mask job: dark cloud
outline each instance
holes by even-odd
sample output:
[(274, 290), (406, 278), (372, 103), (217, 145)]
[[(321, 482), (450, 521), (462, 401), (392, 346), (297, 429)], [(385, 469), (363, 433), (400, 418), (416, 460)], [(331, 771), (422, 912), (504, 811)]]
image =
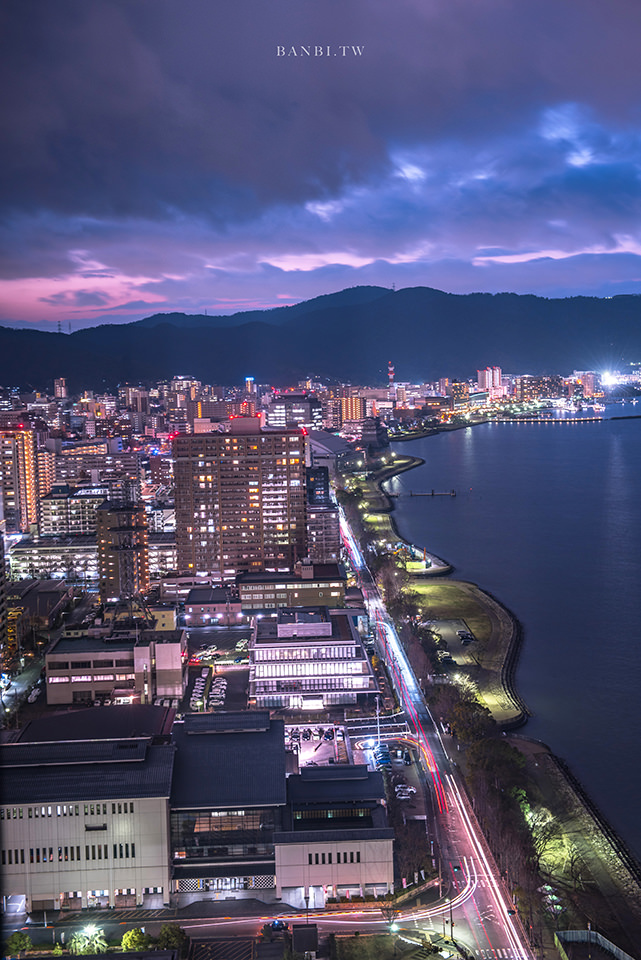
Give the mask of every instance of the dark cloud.
[[(639, 114), (641, 6), (633, 0), (454, 0), (151, 0), (6, 0), (0, 7), (1, 122), (5, 133), (0, 223), (1, 279), (11, 284), (12, 316), (28, 301), (28, 280), (34, 278), (32, 302), (75, 309), (140, 303), (141, 315), (165, 299), (168, 308), (198, 309), (221, 300), (245, 302), (245, 283), (251, 286), (250, 302), (313, 294), (321, 280), (365, 274), (442, 286), (505, 273), (531, 278), (531, 290), (557, 283), (561, 267), (535, 269), (537, 253), (577, 259), (586, 253), (634, 256), (639, 247), (640, 119)], [(532, 256), (531, 263), (488, 265), (491, 256)], [(362, 46), (362, 56), (342, 56), (339, 44)], [(323, 47), (323, 56), (304, 57), (300, 47)], [(279, 57), (276, 48), (296, 48), (300, 55)]]

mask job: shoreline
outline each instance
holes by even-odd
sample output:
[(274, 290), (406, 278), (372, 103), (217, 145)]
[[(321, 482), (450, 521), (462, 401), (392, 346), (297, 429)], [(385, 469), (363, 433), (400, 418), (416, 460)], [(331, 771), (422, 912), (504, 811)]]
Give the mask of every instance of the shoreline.
[[(440, 558), (435, 558), (441, 566), (429, 576), (428, 571), (410, 575), (413, 588), (419, 584), (451, 584), (472, 593), (499, 622), (498, 643), (503, 647), (500, 668), (487, 663), (483, 669), (494, 676), (504, 697), (513, 707), (514, 715), (499, 724), (512, 745), (523, 753), (529, 765), (531, 775), (544, 794), (548, 795), (565, 833), (583, 843), (586, 866), (608, 912), (608, 918), (616, 923), (613, 934), (618, 930), (635, 943), (641, 935), (641, 865), (635, 856), (598, 808), (564, 759), (557, 756), (548, 745), (513, 732), (526, 725), (528, 718), (533, 715), (518, 693), (515, 677), (524, 632), (520, 621), (496, 598), (473, 582), (446, 579), (444, 575), (453, 573), (455, 568)], [(395, 504), (382, 485), (394, 477), (424, 463), (423, 458), (403, 456), (400, 465), (392, 464), (372, 473), (369, 482), (376, 485), (380, 501), (379, 512), (384, 515), (397, 540), (408, 545), (413, 553), (423, 554), (423, 550), (400, 535), (394, 516)], [(365, 532), (368, 536), (366, 513), (360, 519)], [(487, 705), (489, 684), (484, 695), (479, 686), (479, 693)], [(368, 512), (370, 516), (378, 511), (369, 507)], [(532, 760), (535, 752), (542, 762)], [(623, 911), (616, 905), (627, 905)], [(425, 549), (426, 557), (433, 556)], [(614, 855), (617, 864), (611, 864)]]

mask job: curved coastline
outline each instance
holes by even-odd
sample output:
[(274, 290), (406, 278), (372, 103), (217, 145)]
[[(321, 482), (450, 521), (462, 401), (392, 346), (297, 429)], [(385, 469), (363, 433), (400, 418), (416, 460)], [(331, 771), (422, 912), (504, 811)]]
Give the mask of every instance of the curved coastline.
[[(514, 708), (514, 716), (501, 722), (501, 727), (506, 730), (516, 729), (524, 725), (532, 714), (516, 688), (515, 676), (523, 635), (522, 626), (516, 617), (497, 599), (474, 583), (468, 584), (499, 623), (500, 634), (498, 641), (503, 647), (499, 680), (503, 695)], [(398, 540), (406, 544), (417, 555), (425, 554), (431, 561), (431, 568), (413, 576), (421, 579), (428, 576), (444, 576), (454, 572), (453, 565), (431, 553), (427, 549), (412, 543), (400, 534), (394, 517), (395, 503), (384, 488), (384, 484), (394, 477), (423, 464), (424, 459), (416, 457), (407, 457), (405, 461), (396, 468), (393, 464), (376, 473), (373, 478), (385, 504), (384, 512), (388, 514), (389, 522)]]
[[(623, 929), (627, 928), (626, 916), (641, 929), (641, 864), (598, 808), (566, 762), (555, 754), (548, 744), (514, 733), (509, 741), (530, 760), (530, 772), (540, 785), (552, 790), (558, 805), (557, 816), (584, 838), (589, 849), (589, 868), (599, 890)], [(525, 725), (532, 714), (516, 689), (515, 674), (523, 638), (523, 624), (496, 598), (473, 582), (457, 581), (472, 589), (497, 616), (510, 626), (509, 635), (505, 627), (501, 630), (504, 648), (498, 680), (504, 695), (516, 708), (516, 715), (500, 724), (506, 735)], [(422, 554), (424, 550), (400, 535), (393, 515), (395, 504), (382, 486), (393, 477), (424, 463), (421, 457), (403, 457), (403, 464), (388, 466), (372, 475), (383, 503), (381, 512), (387, 514), (389, 523), (398, 540), (404, 542), (415, 552)], [(453, 573), (455, 567), (440, 558), (434, 557), (440, 566), (431, 575)], [(628, 913), (621, 915), (616, 905), (621, 901), (627, 903)], [(618, 862), (618, 868), (613, 870), (611, 859), (613, 853)], [(541, 764), (532, 758), (532, 747), (537, 752)], [(425, 573), (415, 579), (426, 580)]]

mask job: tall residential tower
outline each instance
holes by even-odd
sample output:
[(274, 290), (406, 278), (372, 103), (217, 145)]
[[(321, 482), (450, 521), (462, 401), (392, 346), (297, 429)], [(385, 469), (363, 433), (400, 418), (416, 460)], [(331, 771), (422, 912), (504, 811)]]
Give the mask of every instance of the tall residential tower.
[(233, 579), (237, 573), (256, 571), (291, 571), (296, 561), (306, 556), (305, 507), (305, 436), (302, 430), (262, 430), (259, 418), (247, 417), (230, 420), (229, 432), (177, 436), (173, 442), (178, 565), (181, 572)]

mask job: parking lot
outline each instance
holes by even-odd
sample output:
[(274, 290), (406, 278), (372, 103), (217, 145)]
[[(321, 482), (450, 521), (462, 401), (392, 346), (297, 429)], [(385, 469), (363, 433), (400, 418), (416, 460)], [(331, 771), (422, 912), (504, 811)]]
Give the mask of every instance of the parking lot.
[(187, 690), (179, 708), (181, 712), (193, 712), (246, 709), (249, 672), (247, 649), (249, 641), (249, 629), (246, 625), (237, 627), (216, 627), (188, 628), (188, 644), (189, 660)]
[(288, 747), (298, 753), (299, 766), (321, 766), (333, 763), (345, 763), (349, 761), (348, 748), (346, 741), (346, 734), (341, 726), (330, 724), (286, 724), (285, 733), (285, 740)]

